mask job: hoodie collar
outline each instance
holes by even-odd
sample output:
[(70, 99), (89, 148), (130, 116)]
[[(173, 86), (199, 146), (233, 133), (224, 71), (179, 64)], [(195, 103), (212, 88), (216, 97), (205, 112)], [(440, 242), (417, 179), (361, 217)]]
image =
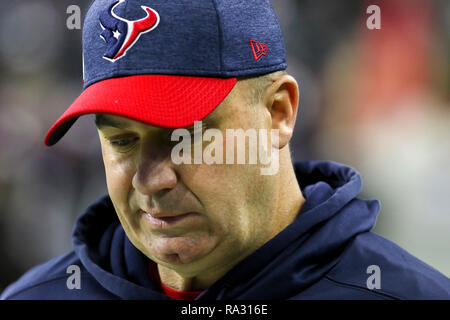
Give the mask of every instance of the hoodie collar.
[(158, 284), (150, 279), (148, 272), (149, 259), (132, 244), (126, 235), (116, 215), (113, 205), (109, 196), (105, 196), (90, 207), (78, 220), (74, 228), (73, 237), (74, 250), (89, 273), (93, 277), (106, 289), (120, 298), (127, 300), (158, 299), (169, 300), (170, 298), (160, 293)]
[(327, 161), (304, 161), (295, 163), (294, 167), (297, 179), (300, 185), (305, 201), (295, 221), (268, 242), (238, 264), (212, 286), (205, 291), (199, 298), (254, 299), (282, 299), (292, 297), (325, 275), (338, 261), (340, 255), (348, 242), (358, 234), (369, 230), (374, 226), (379, 209), (379, 204), (377, 200), (361, 200), (356, 198), (362, 187), (360, 175), (355, 169), (335, 162)]

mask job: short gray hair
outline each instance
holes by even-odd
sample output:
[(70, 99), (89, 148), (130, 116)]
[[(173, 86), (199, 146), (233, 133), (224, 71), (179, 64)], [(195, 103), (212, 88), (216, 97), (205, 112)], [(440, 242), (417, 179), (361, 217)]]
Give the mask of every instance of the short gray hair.
[(249, 89), (248, 94), (248, 105), (255, 105), (259, 103), (261, 99), (263, 93), (266, 89), (269, 86), (281, 76), (288, 73), (284, 70), (280, 70), (282, 71), (277, 71), (263, 75), (259, 76), (248, 77), (244, 77), (238, 78), (238, 81), (243, 81), (248, 82), (247, 85)]

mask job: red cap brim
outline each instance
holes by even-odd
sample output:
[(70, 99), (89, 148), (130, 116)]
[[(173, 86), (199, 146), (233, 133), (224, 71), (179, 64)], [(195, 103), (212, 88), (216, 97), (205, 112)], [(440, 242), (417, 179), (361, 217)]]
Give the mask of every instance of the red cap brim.
[(163, 75), (135, 75), (132, 76), (102, 80), (86, 88), (74, 102), (62, 115), (50, 129), (45, 138), (45, 145), (50, 146), (56, 143), (70, 128), (79, 116), (92, 113), (107, 113), (125, 117), (159, 127), (174, 128), (189, 126), (205, 117), (219, 105), (232, 89), (237, 82), (237, 78), (217, 78)]

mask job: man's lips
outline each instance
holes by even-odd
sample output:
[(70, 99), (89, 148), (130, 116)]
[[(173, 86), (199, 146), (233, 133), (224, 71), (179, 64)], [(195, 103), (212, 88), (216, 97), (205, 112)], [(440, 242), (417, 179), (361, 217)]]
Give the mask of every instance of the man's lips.
[(176, 224), (192, 216), (196, 215), (198, 214), (194, 212), (182, 213), (174, 214), (176, 213), (160, 212), (151, 211), (149, 212), (141, 210), (140, 211), (145, 217), (149, 223), (155, 227), (160, 228), (167, 228)]

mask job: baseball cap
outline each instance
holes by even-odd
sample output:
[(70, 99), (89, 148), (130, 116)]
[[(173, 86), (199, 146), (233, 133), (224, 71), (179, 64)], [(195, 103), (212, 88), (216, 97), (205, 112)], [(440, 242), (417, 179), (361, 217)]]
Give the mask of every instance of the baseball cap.
[(236, 84), (238, 77), (255, 76), (286, 69), (285, 49), (280, 26), (269, 0), (94, 0), (89, 8), (84, 20), (82, 37), (83, 55), (83, 90), (79, 96), (52, 126), (45, 137), (45, 144), (49, 146), (59, 141), (81, 115), (95, 113), (104, 113), (118, 115), (159, 127), (172, 128), (189, 126), (205, 117), (219, 105)]

